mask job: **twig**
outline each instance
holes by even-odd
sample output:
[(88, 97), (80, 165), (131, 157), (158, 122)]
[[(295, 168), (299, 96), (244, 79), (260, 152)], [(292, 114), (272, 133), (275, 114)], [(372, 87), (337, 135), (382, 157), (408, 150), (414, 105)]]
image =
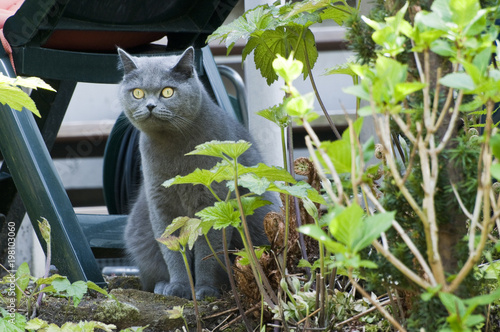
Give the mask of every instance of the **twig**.
[(352, 269), (350, 269), (349, 272), (349, 278), (354, 286), (362, 295), (364, 297), (373, 305), (374, 305), (381, 314), (395, 327), (401, 332), (406, 332), (406, 331), (403, 326), (401, 326), (389, 312), (377, 301), (373, 300), (369, 294), (352, 278)]
[[(241, 319), (242, 317), (242, 315), (240, 315), (236, 317), (228, 323), (220, 328), (221, 331), (224, 330)], [(251, 308), (245, 311), (243, 316), (245, 316), (252, 312), (257, 310), (260, 308), (260, 304), (256, 304), (258, 305), (255, 305)]]
[[(343, 189), (341, 181), (339, 176), (335, 169), (335, 167), (326, 153), (321, 147), (321, 143), (319, 139), (314, 131), (308, 122), (304, 120), (303, 125), (307, 132), (310, 138), (313, 141), (324, 160), (325, 163), (332, 176), (337, 188), (338, 193), (338, 197), (331, 190), (331, 193), (327, 191), (331, 196), (332, 200), (337, 204), (341, 204), (343, 197)], [(327, 179), (323, 172), (319, 170), (322, 168), (315, 155), (314, 151), (309, 150), (313, 159), (314, 163), (318, 170), (319, 175), (323, 179)], [(306, 146), (307, 144), (307, 136), (306, 138)]]
[(234, 312), (239, 310), (239, 308), (235, 307), (237, 308), (233, 308), (220, 312), (218, 312), (214, 314), (208, 316), (204, 316), (204, 320), (210, 319), (225, 315), (226, 314), (234, 313)]
[[(372, 307), (361, 313), (355, 315), (341, 322), (336, 324), (334, 327), (336, 328), (349, 323), (353, 321), (357, 320), (362, 317), (378, 309), (376, 308), (378, 307), (373, 306)], [(380, 303), (381, 306), (385, 306), (389, 304), (390, 304), (390, 300), (386, 300), (386, 301)]]

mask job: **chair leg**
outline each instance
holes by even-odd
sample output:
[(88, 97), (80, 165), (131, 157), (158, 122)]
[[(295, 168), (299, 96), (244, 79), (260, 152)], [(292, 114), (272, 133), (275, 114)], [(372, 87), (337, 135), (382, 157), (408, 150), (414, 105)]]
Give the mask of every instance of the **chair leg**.
[[(66, 275), (71, 280), (91, 280), (103, 286), (104, 281), (88, 243), (85, 238), (71, 204), (59, 178), (39, 130), (31, 113), (25, 110), (18, 112), (5, 105), (0, 105), (0, 149), (18, 191), (23, 201), (38, 238), (46, 252), (46, 246), (38, 228), (37, 221), (42, 217), (46, 218), (51, 224), (52, 243), (52, 264), (59, 268), (60, 273)], [(0, 60), (3, 65), (1, 69), (6, 76), (14, 76), (10, 63), (4, 55), (0, 53)]]

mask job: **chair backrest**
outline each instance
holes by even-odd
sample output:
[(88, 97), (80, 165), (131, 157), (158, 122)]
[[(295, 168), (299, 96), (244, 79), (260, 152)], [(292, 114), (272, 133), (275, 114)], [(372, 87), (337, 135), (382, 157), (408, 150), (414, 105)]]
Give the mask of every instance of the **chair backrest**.
[[(169, 47), (175, 49), (183, 49), (191, 45), (200, 47), (204, 45), (206, 37), (219, 27), (236, 4), (238, 0), (171, 0), (167, 1), (147, 0), (47, 0), (43, 1), (35, 0), (25, 0), (17, 13), (6, 21), (4, 28), (5, 37), (13, 47), (31, 44), (53, 48), (74, 49), (96, 51), (114, 51), (117, 46), (127, 48), (141, 45), (141, 37), (144, 38), (142, 44), (150, 42), (152, 38), (157, 38), (167, 34), (169, 40)], [(112, 36), (107, 38), (102, 32), (108, 32)], [(116, 45), (116, 41), (125, 43)], [(81, 33), (75, 37), (75, 33)]]

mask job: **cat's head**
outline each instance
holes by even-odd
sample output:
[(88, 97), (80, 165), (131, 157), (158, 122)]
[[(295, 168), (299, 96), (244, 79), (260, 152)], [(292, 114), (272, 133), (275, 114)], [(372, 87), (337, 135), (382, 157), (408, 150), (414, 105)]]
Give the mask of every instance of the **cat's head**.
[(148, 134), (177, 131), (187, 131), (193, 124), (200, 111), (202, 99), (202, 86), (197, 76), (194, 66), (194, 50), (191, 46), (181, 56), (141, 57), (135, 57), (118, 48), (120, 62), (119, 66), (123, 68), (124, 76), (119, 89), (121, 103), (128, 118), (138, 129)]

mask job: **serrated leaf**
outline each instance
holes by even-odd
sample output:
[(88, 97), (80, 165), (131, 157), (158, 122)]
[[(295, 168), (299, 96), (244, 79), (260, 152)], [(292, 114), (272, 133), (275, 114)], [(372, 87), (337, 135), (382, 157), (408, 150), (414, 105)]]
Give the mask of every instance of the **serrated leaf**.
[(281, 181), (291, 183), (295, 183), (297, 182), (291, 175), (288, 171), (281, 167), (277, 166), (269, 166), (260, 162), (257, 166), (247, 167), (238, 170), (239, 174), (241, 175), (249, 173), (252, 173), (261, 178), (266, 178), (275, 181)]
[(185, 176), (181, 176), (179, 175), (173, 178), (166, 181), (161, 185), (168, 189), (171, 185), (179, 184), (191, 184), (196, 185), (200, 184), (209, 187), (215, 179), (218, 174), (211, 171), (203, 169), (203, 170), (197, 168), (196, 170), (189, 174)]
[[(243, 208), (243, 212), (245, 216), (253, 215), (255, 211), (256, 210), (261, 207), (272, 204), (268, 201), (258, 196), (253, 196), (251, 197), (241, 197), (241, 201)], [(232, 200), (229, 202), (231, 202), (235, 210), (238, 210), (238, 205), (236, 200)]]
[(343, 4), (339, 4), (331, 7), (326, 8), (320, 15), (320, 16), (322, 20), (331, 19), (337, 23), (338, 25), (342, 26), (347, 19), (352, 15), (353, 9), (352, 7)]
[(238, 181), (238, 185), (239, 185), (246, 188), (250, 190), (250, 192), (254, 193), (258, 195), (261, 195), (267, 190), (271, 183), (270, 181), (263, 177), (259, 177), (256, 175), (252, 173), (248, 173), (241, 176)]
[(0, 84), (0, 103), (6, 106), (6, 104), (15, 110), (20, 111), (24, 108), (32, 112), (39, 117), (41, 116), (33, 100), (23, 91), (19, 88), (5, 84)]
[(49, 324), (45, 321), (37, 317), (37, 318), (32, 319), (29, 321), (27, 323), (25, 327), (26, 330), (33, 330), (37, 331), (38, 330), (49, 326)]
[(74, 305), (74, 307), (77, 307), (83, 297), (86, 293), (88, 289), (86, 282), (80, 280), (73, 283), (66, 291), (68, 295), (72, 298)]
[(267, 4), (262, 6), (259, 6), (246, 12), (240, 17), (232, 22), (221, 26), (212, 33), (207, 39), (207, 43), (219, 39), (224, 41), (229, 53), (236, 42), (240, 39), (249, 39), (251, 35), (260, 31), (274, 27), (273, 26), (273, 18)]
[[(21, 77), (19, 76), (14, 79), (13, 80), (10, 84), (16, 86), (21, 86), (25, 88), (32, 89), (36, 89), (40, 88), (51, 91), (55, 92), (56, 90), (54, 89), (48, 84), (40, 78), (36, 77)], [(6, 77), (1, 74), (0, 75), (0, 81), (2, 81), (2, 79)]]
[(207, 142), (196, 146), (195, 150), (188, 153), (185, 155), (199, 155), (212, 156), (217, 157), (224, 158), (224, 156), (228, 156), (233, 159), (236, 159), (240, 156), (247, 150), (251, 147), (251, 143), (242, 140), (236, 141), (218, 141), (214, 140), (214, 141)]
[(286, 128), (289, 124), (289, 118), (284, 109), (283, 104), (279, 104), (264, 110), (260, 111), (257, 112), (258, 115), (263, 117), (268, 120), (276, 124), (281, 128)]
[(205, 221), (213, 224), (213, 229), (219, 229), (227, 227), (232, 226), (236, 227), (240, 225), (240, 213), (233, 206), (230, 202), (217, 202), (212, 206), (208, 207), (196, 213), (195, 215)]

